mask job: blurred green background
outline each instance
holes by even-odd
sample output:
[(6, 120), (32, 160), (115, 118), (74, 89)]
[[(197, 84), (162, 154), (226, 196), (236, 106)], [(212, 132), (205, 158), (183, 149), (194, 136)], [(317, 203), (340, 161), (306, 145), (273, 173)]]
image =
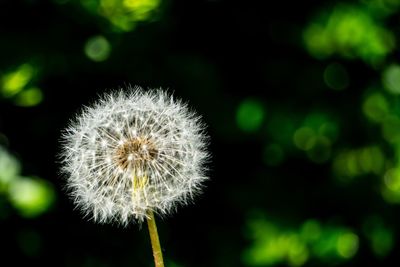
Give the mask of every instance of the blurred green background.
[(94, 224), (82, 216), (65, 194), (65, 184), (59, 172), (60, 132), (81, 106), (91, 104), (100, 93), (129, 85), (139, 85), (146, 88), (166, 88), (189, 103), (205, 120), (211, 140), (210, 149), (213, 156), (205, 191), (190, 205), (165, 218), (159, 218), (159, 229), (167, 267), (235, 266), (398, 266), (400, 262), (399, 245), (400, 214), (400, 0), (305, 1), (147, 0), (0, 0), (0, 208), (0, 266), (153, 266), (147, 228), (133, 224), (127, 228)]

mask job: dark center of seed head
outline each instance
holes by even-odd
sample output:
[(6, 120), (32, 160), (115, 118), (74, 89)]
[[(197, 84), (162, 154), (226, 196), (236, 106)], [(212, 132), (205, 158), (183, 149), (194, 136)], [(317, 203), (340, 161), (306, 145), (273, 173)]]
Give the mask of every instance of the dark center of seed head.
[(146, 138), (138, 138), (140, 137), (132, 139), (126, 141), (117, 148), (115, 155), (115, 159), (118, 165), (124, 170), (132, 167), (134, 168), (143, 166), (147, 162), (151, 161), (157, 157), (158, 151), (152, 141)]

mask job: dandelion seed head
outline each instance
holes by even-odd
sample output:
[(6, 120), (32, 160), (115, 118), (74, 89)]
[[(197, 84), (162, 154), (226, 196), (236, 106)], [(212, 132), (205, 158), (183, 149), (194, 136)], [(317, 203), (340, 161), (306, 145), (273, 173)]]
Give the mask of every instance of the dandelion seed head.
[(100, 223), (114, 222), (125, 225), (134, 220), (141, 222), (146, 218), (149, 210), (165, 216), (180, 204), (185, 204), (200, 192), (203, 181), (207, 179), (205, 172), (205, 164), (208, 158), (207, 146), (207, 137), (204, 132), (204, 126), (199, 117), (187, 107), (185, 103), (175, 99), (169, 94), (161, 90), (144, 91), (142, 88), (129, 88), (129, 92), (119, 91), (105, 95), (91, 107), (86, 107), (71, 123), (64, 133), (62, 154), (63, 162), (62, 172), (66, 175), (67, 187), (75, 203), (87, 216)]

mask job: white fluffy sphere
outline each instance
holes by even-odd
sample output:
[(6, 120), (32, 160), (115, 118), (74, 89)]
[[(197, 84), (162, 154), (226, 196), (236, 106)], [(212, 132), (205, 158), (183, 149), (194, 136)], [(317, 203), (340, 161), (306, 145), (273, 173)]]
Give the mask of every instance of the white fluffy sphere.
[(204, 173), (208, 154), (206, 150), (207, 137), (204, 133), (204, 126), (197, 115), (188, 109), (187, 105), (161, 90), (145, 91), (137, 87), (129, 88), (128, 92), (120, 91), (104, 95), (100, 100), (91, 107), (84, 108), (63, 134), (63, 147), (62, 151), (63, 165), (62, 169), (67, 178), (67, 187), (77, 206), (96, 222), (115, 222), (125, 225), (133, 219), (140, 222), (144, 220), (150, 210), (163, 215), (176, 208), (178, 204), (186, 204), (194, 195), (200, 191), (202, 182), (207, 178)]

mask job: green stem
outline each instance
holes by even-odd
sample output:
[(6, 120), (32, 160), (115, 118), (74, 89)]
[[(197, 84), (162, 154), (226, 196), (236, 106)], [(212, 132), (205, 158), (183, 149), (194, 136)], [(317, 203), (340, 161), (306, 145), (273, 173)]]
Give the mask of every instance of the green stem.
[(147, 220), (148, 227), (150, 236), (153, 253), (154, 260), (155, 264), (155, 267), (164, 267), (163, 257), (158, 234), (157, 228), (155, 220), (154, 214), (151, 210), (148, 213), (149, 218)]

